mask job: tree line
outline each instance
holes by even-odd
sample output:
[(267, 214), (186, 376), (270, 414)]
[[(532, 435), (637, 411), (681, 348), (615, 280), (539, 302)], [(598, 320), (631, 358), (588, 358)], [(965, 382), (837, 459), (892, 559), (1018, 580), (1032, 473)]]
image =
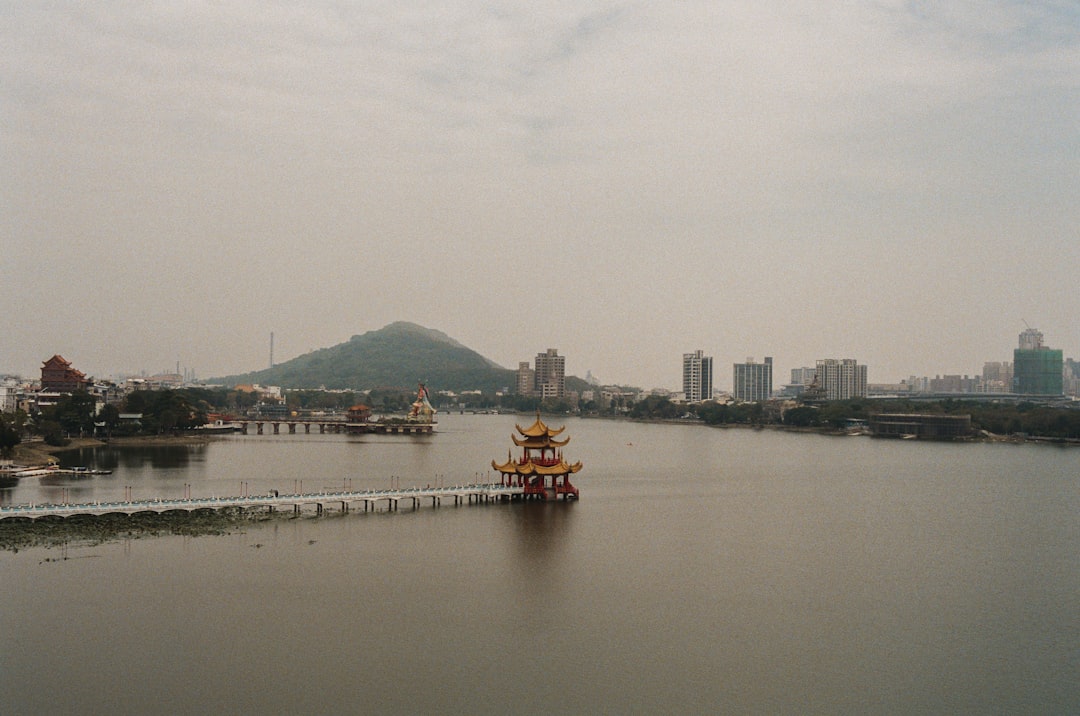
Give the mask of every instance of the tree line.
[[(41, 436), (48, 445), (63, 446), (73, 437), (115, 437), (169, 434), (192, 430), (207, 423), (211, 413), (244, 414), (258, 406), (262, 399), (254, 392), (212, 387), (133, 391), (117, 403), (107, 403), (98, 410), (97, 397), (83, 390), (62, 395), (56, 404), (28, 414), (22, 411), (0, 415), (0, 454), (9, 455), (25, 434)], [(415, 392), (403, 389), (377, 389), (366, 394), (349, 391), (304, 390), (286, 392), (283, 402), (273, 404), (288, 411), (313, 411), (342, 412), (359, 403), (369, 403), (369, 407), (381, 412), (405, 412), (415, 398)], [(124, 420), (123, 415), (139, 416)]]
[(949, 415), (970, 414), (973, 429), (997, 435), (1022, 435), (1051, 438), (1080, 439), (1080, 409), (1068, 407), (1049, 407), (1030, 402), (996, 403), (950, 399), (934, 402), (892, 401), (886, 404), (861, 399), (827, 402), (814, 405), (804, 404), (782, 410), (779, 404), (766, 402), (730, 404), (708, 403), (689, 405), (674, 404), (667, 398), (651, 396), (633, 404), (626, 413), (629, 417), (641, 419), (672, 419), (682, 417), (694, 417), (709, 425), (774, 425), (831, 430), (841, 430), (852, 420), (868, 420), (874, 413), (913, 413)]

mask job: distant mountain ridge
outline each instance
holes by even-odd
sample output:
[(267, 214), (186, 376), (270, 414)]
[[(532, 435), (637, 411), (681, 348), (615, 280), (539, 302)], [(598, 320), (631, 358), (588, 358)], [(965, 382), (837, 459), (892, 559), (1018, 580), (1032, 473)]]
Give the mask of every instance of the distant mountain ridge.
[(255, 383), (292, 388), (315, 388), (365, 390), (377, 388), (414, 388), (419, 381), (427, 382), (431, 389), (457, 391), (478, 389), (487, 392), (514, 386), (516, 372), (502, 367), (440, 331), (405, 322), (394, 322), (380, 329), (353, 336), (347, 342), (308, 353), (264, 370), (212, 379), (211, 383), (230, 385)]

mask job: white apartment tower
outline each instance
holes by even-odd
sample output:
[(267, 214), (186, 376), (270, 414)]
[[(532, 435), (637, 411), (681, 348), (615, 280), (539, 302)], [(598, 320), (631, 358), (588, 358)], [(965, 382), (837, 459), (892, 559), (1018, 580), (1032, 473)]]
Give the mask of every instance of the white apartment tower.
[(683, 354), (683, 391), (686, 401), (690, 403), (696, 403), (711, 399), (713, 395), (713, 358), (709, 356), (704, 356), (702, 350), (696, 350), (695, 352)]
[(741, 364), (733, 364), (733, 396), (736, 401), (745, 402), (755, 402), (767, 400), (771, 397), (773, 384), (772, 377), (772, 357), (765, 357), (763, 364), (755, 363), (752, 358), (748, 358), (746, 362)]
[(867, 366), (858, 364), (855, 359), (824, 359), (817, 361), (816, 378), (822, 397), (827, 400), (845, 400), (858, 397), (865, 397), (867, 393)]

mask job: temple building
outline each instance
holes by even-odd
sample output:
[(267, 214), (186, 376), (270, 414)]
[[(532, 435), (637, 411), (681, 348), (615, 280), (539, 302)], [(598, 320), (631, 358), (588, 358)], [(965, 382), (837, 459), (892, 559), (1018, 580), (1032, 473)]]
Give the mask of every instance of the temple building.
[(579, 491), (570, 481), (570, 475), (579, 472), (583, 466), (580, 461), (570, 464), (564, 458), (562, 449), (571, 438), (557, 439), (566, 428), (552, 429), (541, 420), (538, 410), (535, 423), (527, 428), (515, 425), (521, 437), (511, 435), (514, 444), (522, 449), (521, 455), (516, 460), (510, 450), (506, 463), (500, 464), (493, 460), (491, 466), (501, 474), (501, 484), (513, 487), (523, 487), (525, 499), (556, 500), (561, 495), (564, 500), (578, 499)]
[(43, 391), (55, 391), (63, 393), (71, 393), (88, 387), (91, 383), (81, 371), (72, 368), (71, 363), (59, 355), (54, 355), (41, 366), (41, 387)]

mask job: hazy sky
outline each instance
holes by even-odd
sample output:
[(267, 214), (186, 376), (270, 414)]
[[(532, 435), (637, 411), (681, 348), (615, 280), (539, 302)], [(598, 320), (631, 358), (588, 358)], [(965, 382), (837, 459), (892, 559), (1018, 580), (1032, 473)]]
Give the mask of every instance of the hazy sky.
[(870, 382), (892, 382), (908, 376), (980, 372), (986, 360), (1010, 360), (1025, 319), (1067, 356), (1080, 357), (1080, 9), (1076, 2), (724, 2), (332, 2), (6, 2), (0, 7), (0, 370), (32, 376), (56, 352), (92, 376), (183, 367), (204, 377), (264, 368), (273, 331), (278, 362), (402, 319), (437, 329), (509, 368), (551, 346), (567, 357), (567, 372), (642, 387), (680, 387), (682, 353), (701, 348), (715, 357), (717, 387), (731, 386), (731, 362), (774, 356), (777, 384), (820, 357), (852, 357), (868, 365)]

